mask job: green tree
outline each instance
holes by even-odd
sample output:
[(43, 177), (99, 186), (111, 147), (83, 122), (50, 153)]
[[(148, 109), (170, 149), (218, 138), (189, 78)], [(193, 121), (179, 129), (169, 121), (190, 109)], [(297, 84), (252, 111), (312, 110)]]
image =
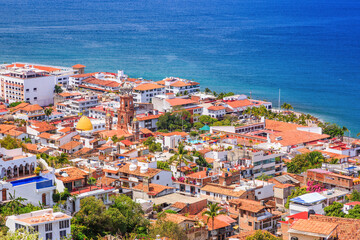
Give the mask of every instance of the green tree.
[(7, 232), (6, 234), (1, 232), (0, 233), (0, 239), (5, 240), (38, 240), (39, 238), (39, 234), (38, 232), (26, 231), (25, 229), (21, 228), (13, 232)]
[(211, 90), (209, 88), (205, 88), (205, 91), (203, 91), (207, 94), (211, 93)]
[(289, 110), (293, 109), (292, 105), (289, 104), (285, 102), (285, 104), (284, 102), (281, 106), (282, 109)]
[(14, 102), (9, 104), (9, 106), (10, 108), (18, 106), (18, 105), (23, 102), (20, 101), (18, 102)]
[[(165, 219), (165, 215), (161, 217), (159, 217), (159, 218), (156, 222), (149, 230), (149, 237), (155, 239), (158, 234), (161, 237), (166, 237), (170, 239), (177, 240), (184, 240), (188, 239), (186, 234), (184, 230), (181, 226), (176, 223), (170, 221), (166, 221)], [(167, 213), (170, 214), (172, 213)]]
[(54, 89), (54, 93), (58, 94), (63, 92), (63, 90), (59, 85), (55, 85)]
[(62, 153), (57, 157), (56, 158), (58, 163), (63, 164), (70, 162), (68, 160), (68, 155), (66, 153)]
[(46, 109), (45, 107), (44, 112), (47, 117), (47, 120), (49, 120), (49, 116), (52, 114), (53, 110), (53, 108), (49, 107), (47, 108)]
[(344, 205), (341, 203), (337, 202), (333, 202), (332, 204), (324, 208), (324, 209), (326, 216), (339, 217), (344, 217), (345, 215), (345, 214), (342, 210)]
[(14, 138), (9, 135), (8, 135), (2, 139), (0, 139), (0, 143), (1, 147), (5, 148), (6, 149), (11, 150), (9, 149), (23, 148), (24, 151), (26, 148), (22, 141), (16, 138)]
[(356, 190), (355, 190), (350, 194), (349, 199), (349, 200), (354, 201), (360, 201), (360, 192)]
[(360, 205), (355, 205), (354, 208), (348, 210), (348, 214), (344, 216), (347, 218), (360, 219)]
[(342, 137), (344, 134), (344, 129), (345, 131), (346, 127), (341, 127), (336, 124), (332, 124), (328, 122), (323, 123), (321, 122), (317, 125), (322, 128), (322, 132), (325, 134), (330, 135), (332, 138), (337, 137)]
[(279, 238), (268, 232), (263, 230), (257, 230), (253, 235), (246, 237), (246, 240), (281, 240), (281, 238)]
[(207, 210), (202, 213), (203, 216), (207, 216), (207, 221), (208, 223), (211, 218), (212, 222), (212, 227), (214, 227), (215, 216), (216, 218), (219, 215), (224, 214), (226, 213), (219, 210), (223, 209), (217, 204), (219, 203), (209, 203), (207, 206)]
[(287, 169), (289, 173), (294, 173), (299, 174), (306, 171), (308, 169), (317, 168), (321, 167), (321, 165), (325, 160), (325, 159), (321, 153), (316, 151), (311, 152), (303, 154), (299, 154), (294, 157), (291, 161), (291, 162), (286, 163)]
[(115, 143), (117, 143), (119, 140), (117, 136), (115, 135), (114, 134), (111, 138), (111, 140)]
[(91, 192), (91, 187), (96, 184), (96, 179), (94, 177), (90, 177), (87, 181), (87, 182), (90, 186), (90, 190)]
[(309, 192), (305, 189), (307, 188), (301, 188), (297, 187), (294, 191), (293, 189), (291, 194), (287, 199), (287, 201), (285, 205), (285, 208), (289, 209), (290, 199), (303, 195)]
[(181, 172), (181, 163), (184, 162), (187, 166), (188, 162), (188, 161), (192, 161), (193, 159), (192, 157), (186, 149), (185, 151), (184, 145), (181, 141), (180, 143), (179, 141), (178, 150), (170, 159), (170, 163), (175, 162), (177, 162), (177, 165), (180, 166), (180, 174)]

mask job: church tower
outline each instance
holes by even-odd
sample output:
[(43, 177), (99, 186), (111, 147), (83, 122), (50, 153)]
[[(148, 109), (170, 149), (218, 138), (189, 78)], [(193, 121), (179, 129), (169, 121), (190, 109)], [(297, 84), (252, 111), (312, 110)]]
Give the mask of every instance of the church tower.
[(135, 113), (133, 99), (132, 90), (131, 86), (130, 88), (123, 87), (120, 91), (121, 92), (120, 101), (120, 106), (118, 110), (118, 116), (117, 129), (120, 129), (127, 130), (132, 127), (132, 123)]
[(106, 130), (112, 130), (113, 116), (112, 118), (111, 111), (110, 113), (107, 109), (106, 112), (106, 116), (105, 120), (106, 126)]

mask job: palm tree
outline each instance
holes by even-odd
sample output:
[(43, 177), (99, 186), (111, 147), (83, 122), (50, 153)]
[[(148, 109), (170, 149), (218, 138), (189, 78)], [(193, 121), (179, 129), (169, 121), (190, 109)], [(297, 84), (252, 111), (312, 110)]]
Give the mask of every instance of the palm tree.
[(18, 197), (15, 196), (15, 190), (13, 194), (12, 195), (9, 191), (9, 200), (10, 200), (6, 205), (7, 207), (11, 209), (12, 213), (13, 213), (17, 214), (19, 211), (19, 209), (23, 207), (23, 201), (24, 203), (27, 199), (26, 198)]
[(192, 156), (189, 155), (187, 150), (184, 149), (184, 145), (181, 141), (178, 146), (178, 152), (170, 158), (170, 163), (177, 161), (177, 167), (179, 164), (180, 168), (180, 174), (181, 172), (181, 163), (184, 162), (186, 164), (188, 164), (188, 160), (191, 161), (193, 160)]
[(90, 186), (90, 190), (91, 192), (91, 187), (96, 184), (96, 179), (94, 177), (90, 177), (87, 182)]
[(212, 222), (212, 228), (214, 228), (214, 221), (216, 216), (223, 214), (225, 214), (225, 212), (222, 212), (219, 210), (223, 209), (217, 204), (219, 203), (209, 203), (207, 206), (207, 210), (202, 213), (203, 216), (207, 216), (207, 223), (211, 218)]
[(55, 85), (54, 89), (54, 93), (58, 94), (63, 92), (63, 90), (59, 85)]
[(360, 135), (360, 131), (358, 134), (357, 132), (357, 137), (359, 137)]
[(53, 108), (49, 107), (47, 108), (46, 109), (45, 107), (44, 112), (47, 117), (47, 120), (49, 120), (49, 116), (52, 114), (53, 110)]
[(66, 153), (61, 153), (57, 158), (58, 162), (61, 163), (61, 164), (69, 162), (68, 161), (68, 157)]
[(292, 105), (289, 104), (285, 102), (285, 104), (284, 102), (281, 106), (282, 109), (289, 110), (293, 109)]
[(205, 88), (205, 91), (203, 91), (207, 94), (212, 92), (211, 91), (209, 88)]

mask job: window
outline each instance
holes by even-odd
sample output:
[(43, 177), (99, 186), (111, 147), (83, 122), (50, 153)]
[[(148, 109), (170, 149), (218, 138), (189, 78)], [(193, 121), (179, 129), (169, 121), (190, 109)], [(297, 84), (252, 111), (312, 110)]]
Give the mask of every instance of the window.
[(26, 89), (26, 92), (29, 92), (29, 89)]
[(33, 91), (37, 91), (37, 88), (33, 88)]
[(60, 221), (59, 223), (59, 227), (60, 229), (69, 228), (69, 220), (63, 220), (65, 221)]
[(15, 224), (15, 229), (17, 230), (21, 228), (25, 228), (26, 227), (20, 224), (16, 223)]
[(46, 233), (46, 235), (45, 240), (52, 240), (52, 233)]
[(252, 222), (248, 222), (248, 225), (251, 226), (252, 226)]
[(51, 231), (52, 231), (52, 223), (47, 223), (49, 224), (45, 224), (45, 230), (46, 232)]
[(37, 100), (37, 97), (34, 97), (34, 100)]
[(66, 230), (62, 230), (61, 232), (60, 230), (60, 239), (67, 237), (66, 236)]
[(160, 177), (158, 176), (157, 175), (156, 180), (159, 180)]

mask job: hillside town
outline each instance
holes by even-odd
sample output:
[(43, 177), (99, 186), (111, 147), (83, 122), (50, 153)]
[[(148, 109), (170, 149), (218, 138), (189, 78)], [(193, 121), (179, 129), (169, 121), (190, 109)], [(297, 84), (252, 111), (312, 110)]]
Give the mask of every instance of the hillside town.
[(1, 236), (19, 234), (45, 240), (76, 239), (134, 239), (213, 240), (284, 239), (288, 240), (327, 239), (351, 240), (360, 238), (360, 139), (352, 138), (345, 127), (320, 121), (316, 117), (294, 111), (290, 103), (284, 103), (275, 108), (271, 102), (254, 99), (249, 95), (213, 91), (192, 80), (173, 77), (156, 80), (129, 77), (121, 69), (117, 72), (86, 72), (86, 66), (79, 64), (67, 67), (16, 62), (0, 65), (0, 174)]

